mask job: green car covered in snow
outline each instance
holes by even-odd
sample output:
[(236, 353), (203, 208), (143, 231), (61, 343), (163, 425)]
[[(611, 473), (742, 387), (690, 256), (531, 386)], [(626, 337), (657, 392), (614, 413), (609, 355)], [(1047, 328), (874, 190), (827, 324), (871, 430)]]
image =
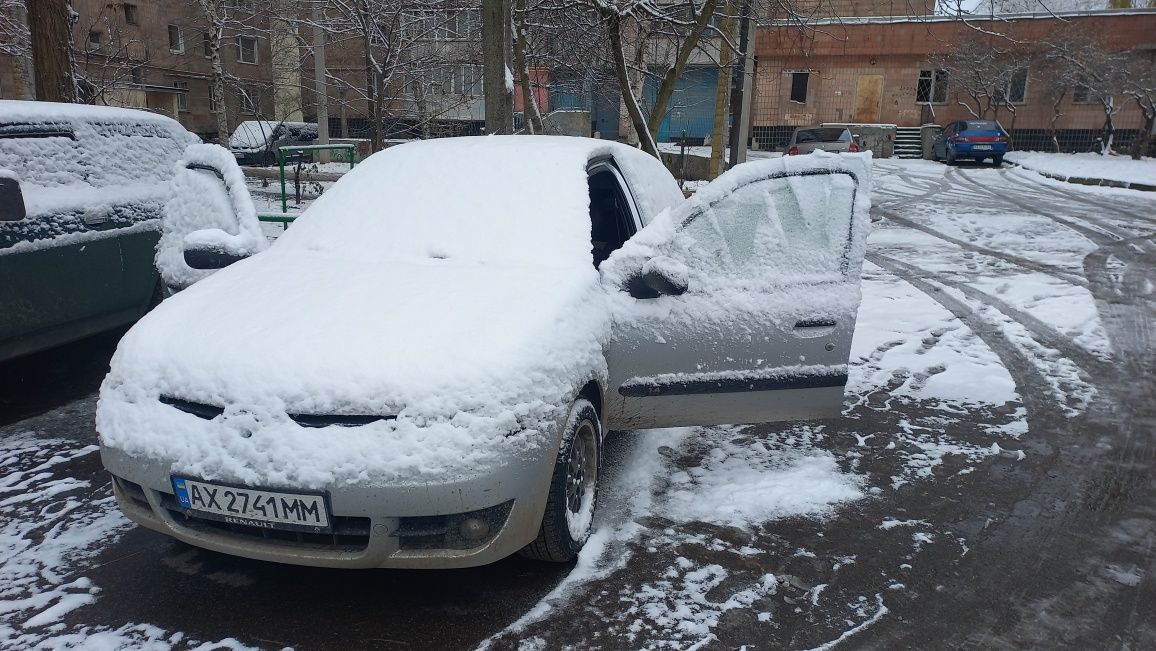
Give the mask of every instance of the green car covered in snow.
[(160, 221), (176, 163), (187, 146), (200, 140), (168, 117), (135, 110), (41, 102), (0, 101), (0, 357), (1, 361), (42, 350), (135, 321), (145, 313), (160, 291), (154, 260)]

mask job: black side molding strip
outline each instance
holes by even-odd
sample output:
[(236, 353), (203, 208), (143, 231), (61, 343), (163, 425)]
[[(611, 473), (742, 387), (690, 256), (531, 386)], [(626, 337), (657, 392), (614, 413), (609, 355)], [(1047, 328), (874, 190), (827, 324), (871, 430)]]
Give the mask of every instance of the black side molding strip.
[(650, 397), (684, 395), (696, 395), (714, 393), (732, 393), (836, 387), (845, 387), (848, 377), (846, 373), (837, 374), (816, 374), (775, 376), (759, 378), (739, 378), (692, 380), (669, 382), (640, 382), (625, 384), (619, 387), (618, 392), (625, 397)]

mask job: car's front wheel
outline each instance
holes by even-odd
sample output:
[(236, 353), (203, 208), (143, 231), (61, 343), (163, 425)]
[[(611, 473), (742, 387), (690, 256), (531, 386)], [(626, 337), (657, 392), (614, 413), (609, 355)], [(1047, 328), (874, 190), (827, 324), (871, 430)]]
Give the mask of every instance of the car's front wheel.
[(579, 398), (573, 404), (564, 430), (543, 519), (537, 538), (520, 551), (523, 555), (534, 559), (555, 562), (569, 562), (576, 556), (589, 536), (596, 502), (601, 457), (601, 424), (593, 406), (587, 399)]

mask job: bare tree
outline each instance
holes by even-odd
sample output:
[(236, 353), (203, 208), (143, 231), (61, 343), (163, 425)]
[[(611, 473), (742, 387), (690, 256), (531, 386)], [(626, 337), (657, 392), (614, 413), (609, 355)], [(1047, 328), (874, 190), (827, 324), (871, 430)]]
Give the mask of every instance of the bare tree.
[(525, 129), (531, 134), (545, 133), (541, 111), (537, 103), (534, 90), (534, 78), (530, 72), (528, 53), (532, 51), (530, 23), (531, 17), (526, 0), (513, 0), (513, 39), (512, 46), (515, 65), (519, 76), (519, 84), (523, 102)]
[(26, 58), (31, 56), (31, 47), (30, 36), (26, 20), (26, 9), (25, 0), (0, 0), (0, 53), (15, 58)]
[(1156, 123), (1156, 60), (1149, 55), (1145, 58), (1133, 58), (1126, 67), (1124, 76), (1123, 94), (1135, 101), (1143, 117), (1143, 125), (1140, 132), (1131, 145), (1130, 154), (1132, 158), (1138, 160), (1148, 151)]
[(947, 71), (948, 91), (953, 94), (956, 102), (975, 118), (998, 119), (1000, 111), (1008, 111), (1014, 118), (1016, 103), (1023, 100), (1021, 91), (1026, 83), (1026, 70), (1030, 56), (1021, 43), (985, 34), (977, 33), (954, 44), (945, 51), (929, 56), (929, 65), (933, 68)]
[(482, 55), (484, 71), (485, 109), (486, 133), (497, 134), (513, 133), (513, 77), (510, 63), (512, 38), (511, 32), (512, 24), (511, 0), (482, 0)]
[(1099, 152), (1106, 155), (1112, 152), (1115, 136), (1115, 116), (1119, 109), (1117, 98), (1124, 94), (1128, 74), (1126, 69), (1128, 58), (1126, 54), (1108, 49), (1104, 45), (1104, 38), (1098, 34), (1090, 33), (1086, 30), (1073, 30), (1049, 43), (1048, 56), (1071, 67), (1071, 72), (1077, 81), (1075, 88), (1100, 105), (1104, 115), (1103, 133)]
[(717, 81), (715, 107), (711, 140), (711, 152), (708, 175), (711, 179), (716, 178), (724, 169), (724, 155), (728, 144), (725, 131), (729, 110), (731, 89), (731, 61), (734, 50), (730, 44), (734, 39), (738, 21), (732, 14), (737, 3), (736, 0), (727, 0), (724, 10), (726, 15), (723, 19), (723, 40), (720, 44), (720, 69)]
[(109, 104), (114, 101), (113, 94), (136, 76), (144, 65), (148, 63), (149, 44), (133, 31), (124, 29), (116, 19), (116, 5), (106, 5), (90, 18), (80, 31), (82, 40), (77, 49), (76, 74), (80, 101), (86, 103), (99, 103)]
[(476, 3), (453, 0), (314, 0), (322, 9), (319, 16), (312, 11), (302, 12), (302, 21), (310, 27), (318, 26), (328, 33), (330, 50), (357, 52), (364, 60), (364, 75), (359, 82), (330, 72), (327, 81), (336, 88), (344, 107), (365, 103), (371, 150), (377, 152), (384, 144), (387, 122), (419, 130), (421, 137), (431, 137), (438, 122), (470, 103), (481, 94), (473, 75), (479, 55), (480, 19)]
[(239, 9), (237, 0), (193, 0), (206, 29), (208, 52), (211, 70), (210, 85), (210, 96), (216, 123), (217, 137), (219, 142), (228, 143), (229, 129), (225, 91), (227, 77), (222, 58), (221, 51), (227, 37), (231, 35), (235, 36), (237, 31), (251, 26), (238, 18)]
[(71, 102), (76, 101), (76, 84), (73, 75), (73, 65), (70, 26), (75, 15), (66, 0), (36, 0), (27, 7), (28, 24), (31, 37), (31, 51), (35, 68), (34, 74), (37, 100)]

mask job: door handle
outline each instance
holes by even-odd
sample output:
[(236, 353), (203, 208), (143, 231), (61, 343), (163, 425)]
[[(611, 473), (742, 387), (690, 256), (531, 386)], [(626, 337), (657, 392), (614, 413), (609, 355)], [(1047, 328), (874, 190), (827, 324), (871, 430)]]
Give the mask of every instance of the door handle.
[(837, 322), (831, 319), (803, 319), (796, 322), (794, 329), (821, 328), (832, 328), (836, 326)]

